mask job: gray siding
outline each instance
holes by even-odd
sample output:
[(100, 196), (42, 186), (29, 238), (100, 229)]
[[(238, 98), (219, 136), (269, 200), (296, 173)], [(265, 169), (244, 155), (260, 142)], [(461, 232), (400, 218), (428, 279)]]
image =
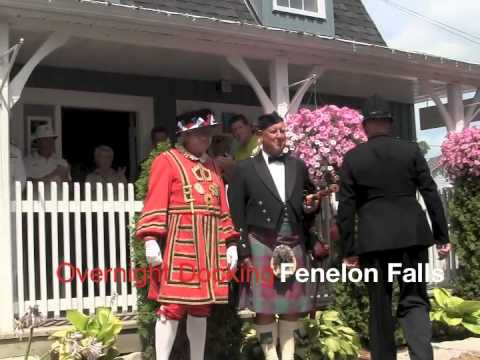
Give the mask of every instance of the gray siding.
[[(249, 86), (239, 85), (233, 85), (231, 93), (223, 93), (217, 90), (217, 83), (205, 81), (173, 79), (132, 75), (117, 74), (83, 70), (54, 68), (50, 67), (39, 67), (33, 73), (27, 84), (28, 87), (38, 87), (45, 88), (109, 93), (152, 97), (154, 101), (155, 121), (156, 125), (162, 125), (168, 128), (172, 134), (175, 130), (176, 100), (191, 100), (255, 106), (259, 106), (258, 100)], [(395, 116), (396, 135), (406, 139), (414, 139), (415, 133), (413, 106), (410, 104), (392, 103), (392, 110)], [(333, 104), (361, 109), (365, 99), (324, 94), (320, 94), (317, 103)], [(311, 99), (311, 95), (306, 94), (305, 99)]]

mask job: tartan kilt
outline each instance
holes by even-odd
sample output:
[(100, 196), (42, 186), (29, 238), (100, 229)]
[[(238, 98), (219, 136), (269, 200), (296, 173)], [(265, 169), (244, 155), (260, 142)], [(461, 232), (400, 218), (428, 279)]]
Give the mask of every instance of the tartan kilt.
[[(277, 245), (285, 244), (291, 247), (296, 259), (297, 264), (297, 268), (304, 268), (309, 269), (309, 263), (307, 260), (307, 253), (304, 244), (295, 236), (283, 236), (273, 232), (264, 232), (250, 231), (248, 235), (251, 251), (251, 258), (254, 269), (260, 273), (259, 277), (255, 273), (250, 276), (248, 285), (240, 287), (239, 301), (238, 308), (247, 308), (257, 313), (266, 314), (283, 314), (306, 313), (312, 311), (312, 305), (311, 296), (312, 288), (310, 283), (301, 283), (296, 281), (293, 275), (284, 282), (273, 275), (270, 266), (273, 250)], [(269, 275), (265, 274), (270, 271)]]
[(190, 305), (202, 305), (228, 302), (228, 283), (226, 253), (226, 244), (220, 224), (220, 216), (212, 213), (208, 214), (174, 213), (168, 215), (168, 231), (163, 254), (164, 257), (159, 276), (150, 279), (148, 298), (163, 303), (170, 303)]

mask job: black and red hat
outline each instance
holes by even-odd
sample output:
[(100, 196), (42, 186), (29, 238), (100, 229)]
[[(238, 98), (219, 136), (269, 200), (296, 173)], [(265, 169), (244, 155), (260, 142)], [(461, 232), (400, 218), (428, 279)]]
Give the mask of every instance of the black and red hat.
[(189, 131), (197, 129), (209, 127), (219, 125), (216, 121), (214, 117), (213, 112), (209, 109), (201, 109), (194, 111), (188, 112), (177, 116), (177, 134), (180, 134)]

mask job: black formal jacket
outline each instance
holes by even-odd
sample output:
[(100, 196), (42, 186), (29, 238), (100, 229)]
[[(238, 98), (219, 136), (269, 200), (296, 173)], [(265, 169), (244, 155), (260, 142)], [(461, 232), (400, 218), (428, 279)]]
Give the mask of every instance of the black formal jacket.
[[(238, 245), (239, 257), (244, 258), (250, 256), (250, 249), (247, 237), (249, 229), (253, 227), (278, 231), (286, 211), (294, 231), (298, 232), (308, 247), (310, 243), (305, 230), (304, 221), (305, 215), (303, 209), (304, 196), (308, 193), (313, 193), (315, 189), (310, 180), (306, 166), (303, 161), (289, 155), (285, 156), (285, 182), (286, 200), (285, 204), (281, 199), (269, 170), (261, 152), (257, 156), (238, 162), (234, 169), (231, 182), (228, 189), (228, 197), (231, 214), (236, 230), (242, 235)], [(309, 214), (310, 221), (314, 214)]]
[[(431, 176), (428, 166), (417, 144), (387, 136), (377, 136), (358, 146), (346, 154), (340, 172), (341, 180), (337, 221), (340, 231), (344, 257), (363, 254), (368, 252), (404, 248), (419, 245), (445, 244), (449, 242), (447, 224), (441, 200), (435, 183)], [(433, 235), (429, 226), (425, 213), (416, 199), (416, 191), (419, 190), (425, 202), (432, 223)], [(358, 218), (357, 224), (355, 220), (356, 214)], [(354, 234), (357, 226), (358, 234)]]

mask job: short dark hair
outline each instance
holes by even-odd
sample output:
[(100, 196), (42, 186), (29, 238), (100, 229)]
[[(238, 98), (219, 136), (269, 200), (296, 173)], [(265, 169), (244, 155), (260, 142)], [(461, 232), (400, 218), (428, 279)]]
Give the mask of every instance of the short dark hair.
[(283, 122), (283, 120), (275, 110), (274, 112), (262, 115), (258, 118), (258, 122), (257, 129), (261, 131), (262, 131), (273, 125), (278, 123)]
[(241, 114), (236, 114), (232, 116), (230, 120), (230, 128), (231, 128), (233, 124), (239, 121), (241, 121), (244, 125), (248, 126), (252, 126), (252, 125), (246, 117), (245, 115)]
[(166, 133), (164, 134), (168, 135), (168, 133), (165, 127), (161, 126), (157, 126), (153, 128), (152, 127), (150, 134), (151, 139), (153, 139), (154, 135), (157, 133)]

